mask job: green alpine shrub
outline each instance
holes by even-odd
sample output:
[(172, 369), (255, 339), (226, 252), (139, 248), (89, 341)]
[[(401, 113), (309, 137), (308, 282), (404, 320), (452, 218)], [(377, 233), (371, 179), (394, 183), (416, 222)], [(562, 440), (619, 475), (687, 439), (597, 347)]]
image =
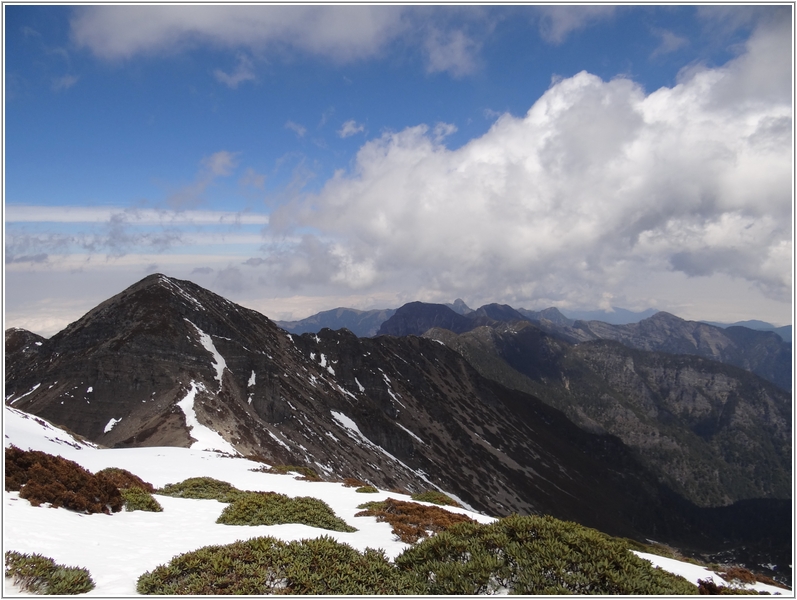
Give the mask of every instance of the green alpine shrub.
[(10, 578), (24, 591), (35, 594), (48, 595), (68, 595), (85, 593), (94, 589), (95, 584), (86, 569), (75, 567), (65, 567), (56, 563), (51, 559), (38, 554), (23, 554), (13, 551), (6, 551), (5, 556), (5, 577)]
[(382, 551), (369, 549), (361, 553), (349, 546), (326, 536), (320, 538), (288, 543), (271, 537), (261, 537), (222, 546), (210, 546), (175, 557), (170, 562), (142, 575), (137, 582), (137, 591), (141, 594), (172, 595), (227, 595), (303, 594), (316, 595), (341, 594), (349, 595), (402, 594), (423, 594), (426, 588), (412, 573), (399, 571), (387, 559)]
[(356, 488), (354, 492), (361, 493), (378, 493), (378, 489), (371, 485), (366, 485)]
[(357, 530), (335, 515), (331, 508), (324, 502), (312, 497), (301, 497), (291, 498), (282, 494), (271, 492), (248, 492), (238, 496), (231, 504), (224, 509), (216, 523), (231, 525), (272, 525), (290, 523), (297, 523), (334, 531), (353, 532)]
[(247, 492), (243, 492), (234, 487), (232, 484), (209, 477), (197, 477), (190, 478), (178, 483), (166, 485), (156, 493), (163, 495), (181, 498), (204, 499), (215, 499), (221, 502), (229, 503)]
[(125, 509), (129, 512), (139, 510), (139, 511), (162, 512), (163, 509), (159, 502), (148, 492), (138, 487), (133, 487), (120, 490), (124, 503)]
[(411, 495), (411, 499), (421, 502), (427, 502), (435, 504), (460, 507), (459, 504), (447, 495), (439, 491), (433, 490), (427, 490), (427, 491), (416, 493)]
[(696, 594), (698, 589), (686, 580), (656, 568), (632, 553), (620, 542), (592, 529), (546, 516), (509, 516), (488, 525), (469, 523), (456, 525), (405, 550), (395, 561), (400, 569), (413, 572), (427, 582), (429, 594), (486, 594), (503, 592), (533, 595), (576, 594), (649, 595)]
[(284, 465), (274, 465), (269, 468), (260, 468), (263, 472), (271, 474), (281, 474), (298, 473), (300, 477), (295, 478), (302, 481), (312, 481), (317, 482), (323, 480), (314, 469), (306, 466)]

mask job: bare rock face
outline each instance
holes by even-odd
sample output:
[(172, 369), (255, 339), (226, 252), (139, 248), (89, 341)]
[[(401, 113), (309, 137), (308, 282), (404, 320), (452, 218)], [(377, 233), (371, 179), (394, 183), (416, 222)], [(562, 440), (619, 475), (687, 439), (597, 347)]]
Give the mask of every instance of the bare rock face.
[[(544, 512), (616, 534), (711, 547), (749, 535), (724, 519), (712, 520), (667, 485), (617, 436), (585, 431), (539, 398), (483, 377), (464, 357), (438, 341), (413, 336), (358, 338), (347, 330), (291, 335), (262, 315), (234, 304), (190, 282), (153, 274), (103, 303), (48, 340), (17, 330), (6, 331), (6, 403), (43, 417), (108, 447), (198, 444), (258, 457), (271, 464), (305, 464), (330, 477), (356, 477), (382, 487), (417, 491), (434, 487), (446, 490), (474, 508), (496, 515)], [(568, 356), (561, 353), (562, 343), (536, 331), (535, 365), (529, 373), (540, 382), (561, 381)], [(617, 376), (640, 389), (651, 383), (636, 372)], [(616, 418), (641, 418), (635, 408), (616, 405)], [(596, 357), (591, 377), (599, 379), (596, 370), (616, 359)], [(645, 410), (652, 414), (660, 410), (657, 396), (651, 396)], [(702, 399), (680, 399), (697, 407), (702, 407)], [(663, 377), (652, 367), (644, 377)], [(486, 349), (492, 342), (488, 335), (482, 342)], [(605, 383), (601, 393), (612, 393)]]

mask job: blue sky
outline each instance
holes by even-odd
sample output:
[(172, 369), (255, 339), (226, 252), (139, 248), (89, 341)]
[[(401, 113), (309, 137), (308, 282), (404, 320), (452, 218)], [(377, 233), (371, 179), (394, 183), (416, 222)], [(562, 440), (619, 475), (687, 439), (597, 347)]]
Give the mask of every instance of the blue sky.
[(417, 6), (5, 5), (5, 326), (22, 326), (49, 336), (101, 301), (153, 271), (188, 279), (276, 319), (295, 319), (338, 306), (394, 308), (410, 300), (449, 302), (460, 296), (472, 307), (495, 301), (525, 308), (658, 308), (686, 318), (732, 321), (753, 318), (790, 324), (792, 312), (792, 10), (790, 6)]

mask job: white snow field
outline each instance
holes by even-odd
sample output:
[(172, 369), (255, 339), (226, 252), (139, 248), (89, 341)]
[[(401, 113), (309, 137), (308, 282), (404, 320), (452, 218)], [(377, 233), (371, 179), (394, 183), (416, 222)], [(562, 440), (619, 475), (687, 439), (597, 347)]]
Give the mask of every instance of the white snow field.
[[(39, 450), (73, 460), (94, 473), (109, 466), (124, 468), (158, 487), (198, 476), (207, 476), (228, 482), (242, 490), (275, 491), (291, 496), (312, 496), (324, 500), (336, 514), (359, 531), (351, 533), (330, 531), (297, 524), (269, 526), (232, 526), (215, 524), (216, 520), (226, 505), (214, 500), (198, 500), (155, 496), (164, 509), (160, 514), (140, 511), (84, 515), (67, 510), (32, 506), (16, 492), (3, 492), (3, 549), (27, 553), (39, 553), (67, 566), (76, 566), (88, 569), (97, 586), (85, 596), (136, 596), (136, 581), (141, 574), (169, 561), (175, 555), (213, 544), (224, 544), (266, 535), (289, 541), (322, 536), (330, 536), (357, 549), (382, 548), (390, 559), (396, 556), (408, 545), (395, 540), (389, 524), (376, 522), (374, 517), (354, 517), (363, 502), (402, 496), (386, 492), (363, 494), (337, 483), (299, 481), (290, 475), (274, 475), (253, 471), (263, 464), (206, 450), (166, 447), (125, 449), (103, 449), (77, 440), (62, 430), (39, 418), (6, 406), (4, 414), (5, 447), (14, 445), (24, 450)], [(649, 554), (639, 554), (644, 558), (691, 581), (712, 576), (717, 583), (722, 582), (717, 575), (701, 567)], [(487, 524), (494, 518), (463, 509), (444, 507)], [(4, 596), (25, 595), (5, 578)], [(783, 595), (785, 590), (757, 583), (755, 589)]]

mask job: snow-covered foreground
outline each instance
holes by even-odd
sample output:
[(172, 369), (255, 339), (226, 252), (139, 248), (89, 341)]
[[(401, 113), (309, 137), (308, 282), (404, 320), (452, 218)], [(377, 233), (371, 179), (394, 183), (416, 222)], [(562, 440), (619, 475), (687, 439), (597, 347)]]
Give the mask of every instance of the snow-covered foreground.
[[(175, 555), (213, 544), (222, 544), (267, 535), (289, 541), (328, 535), (361, 551), (367, 547), (380, 548), (392, 559), (408, 545), (394, 539), (390, 525), (376, 522), (375, 517), (354, 517), (362, 502), (402, 496), (386, 492), (363, 494), (337, 483), (299, 481), (288, 475), (274, 475), (252, 471), (263, 465), (241, 458), (226, 457), (213, 452), (180, 448), (101, 449), (79, 442), (63, 431), (30, 415), (6, 406), (4, 418), (5, 444), (59, 455), (76, 462), (93, 472), (112, 466), (126, 469), (158, 487), (192, 477), (207, 476), (226, 481), (243, 490), (275, 491), (291, 496), (314, 496), (327, 502), (336, 514), (359, 531), (351, 533), (334, 532), (296, 524), (257, 527), (221, 525), (214, 523), (226, 505), (214, 500), (198, 500), (156, 496), (164, 510), (160, 513), (136, 511), (102, 515), (81, 515), (68, 510), (32, 506), (15, 492), (3, 492), (3, 549), (46, 555), (59, 563), (88, 569), (97, 585), (87, 596), (127, 596), (136, 594), (136, 581), (141, 574), (169, 561)], [(682, 575), (691, 581), (712, 576), (719, 583), (719, 577), (703, 568), (653, 555), (640, 554), (666, 570)], [(466, 510), (447, 507), (484, 523), (492, 522), (493, 518)], [(19, 593), (6, 579), (4, 596)], [(757, 584), (755, 589), (783, 593), (782, 589)]]

